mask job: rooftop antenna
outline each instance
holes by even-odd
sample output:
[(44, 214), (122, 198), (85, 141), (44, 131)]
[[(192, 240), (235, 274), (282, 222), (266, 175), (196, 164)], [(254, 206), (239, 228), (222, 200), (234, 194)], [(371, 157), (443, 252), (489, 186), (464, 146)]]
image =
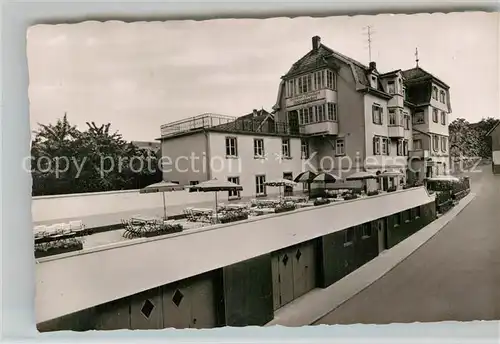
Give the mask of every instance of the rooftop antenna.
[(372, 27), (373, 26), (369, 25), (363, 28), (367, 30), (367, 38), (369, 54), (369, 62), (372, 62), (371, 46), (372, 42), (372, 35), (374, 32), (373, 30), (372, 32)]
[(419, 61), (418, 52), (418, 48), (415, 49), (416, 66), (418, 69), (419, 65)]

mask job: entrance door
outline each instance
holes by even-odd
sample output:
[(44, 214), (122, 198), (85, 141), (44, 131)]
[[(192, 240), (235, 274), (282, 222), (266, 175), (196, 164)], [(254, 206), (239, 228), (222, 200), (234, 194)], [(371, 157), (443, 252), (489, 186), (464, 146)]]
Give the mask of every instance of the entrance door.
[(298, 298), (311, 290), (315, 288), (315, 264), (314, 247), (312, 243), (309, 243), (295, 248), (291, 253), (293, 253), (294, 296), (294, 299)]
[(384, 219), (378, 219), (380, 220), (376, 220), (376, 226), (378, 234), (378, 246), (379, 254), (387, 249), (387, 235), (386, 220)]
[(292, 134), (299, 134), (299, 125), (298, 112), (296, 110), (288, 112), (288, 123), (291, 135)]
[[(293, 194), (293, 187), (284, 186), (284, 196), (292, 196)], [(292, 180), (293, 180), (293, 174), (290, 172), (284, 172), (283, 175), (283, 179)]]
[(387, 191), (388, 187), (389, 189), (389, 184), (388, 177), (383, 177), (382, 180), (382, 189), (383, 191)]
[(426, 176), (427, 178), (431, 178), (432, 176), (432, 166), (427, 166), (426, 172)]
[(176, 285), (164, 287), (163, 294), (163, 327), (180, 329), (191, 328), (212, 328), (216, 326), (216, 315), (213, 282), (212, 278), (208, 277), (204, 278), (199, 278), (182, 282)]
[(145, 330), (152, 329), (161, 329), (163, 324), (163, 316), (162, 297), (160, 288), (154, 288), (154, 289), (135, 295), (131, 297), (130, 318), (131, 330), (141, 329)]
[(293, 255), (290, 254), (290, 250), (282, 252), (278, 253), (278, 274), (279, 296), (279, 303), (280, 307), (290, 302), (294, 299), (294, 287), (293, 264)]

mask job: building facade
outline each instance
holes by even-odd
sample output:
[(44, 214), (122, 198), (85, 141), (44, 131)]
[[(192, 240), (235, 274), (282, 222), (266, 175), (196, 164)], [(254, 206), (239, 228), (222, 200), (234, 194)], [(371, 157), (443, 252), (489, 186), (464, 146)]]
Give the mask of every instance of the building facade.
[[(184, 167), (164, 170), (164, 179), (187, 185), (214, 178), (225, 179), (242, 184), (246, 196), (258, 196), (268, 194), (261, 185), (264, 180), (279, 178), (293, 179), (298, 173), (307, 170), (330, 172), (343, 178), (357, 171), (370, 171), (375, 173), (398, 172), (391, 177), (378, 178), (376, 187), (385, 190), (392, 186), (398, 187), (407, 182), (421, 181), (425, 178), (445, 174), (449, 166), (448, 119), (451, 111), (449, 89), (446, 84), (419, 67), (408, 70), (395, 70), (385, 73), (378, 72), (375, 61), (366, 66), (323, 45), (316, 35), (312, 40), (312, 49), (295, 63), (281, 79), (276, 103), (271, 113), (264, 110), (255, 110), (246, 116), (234, 117), (206, 114), (162, 126), (162, 156), (175, 166), (174, 160), (183, 159)], [(353, 186), (335, 183), (334, 187)], [(195, 160), (185, 158), (194, 154)]]
[[(264, 182), (281, 178), (292, 179), (303, 170), (308, 157), (309, 149), (307, 142), (298, 134), (293, 133), (284, 125), (277, 124), (269, 113), (264, 110), (255, 111), (251, 114), (237, 118), (211, 114), (206, 114), (162, 126), (162, 164), (164, 179), (184, 185), (194, 185), (209, 179), (227, 180), (243, 186), (243, 191), (236, 193), (227, 193), (228, 201), (243, 197), (265, 197), (271, 194), (277, 194), (281, 190), (265, 187)], [(302, 191), (300, 186), (297, 191)]]
[(492, 164), (493, 174), (497, 174), (500, 175), (500, 119), (486, 135), (491, 137), (492, 153)]
[(404, 172), (406, 178), (419, 179), (445, 173), (448, 159), (448, 118), (451, 111), (448, 86), (419, 67), (404, 71), (396, 70), (386, 73), (379, 73), (375, 61), (366, 66), (323, 45), (319, 37), (312, 37), (312, 49), (294, 64), (282, 78), (275, 108), (277, 121), (287, 123), (293, 131), (306, 135), (310, 145), (315, 153), (318, 167), (346, 175), (346, 169), (378, 171), (394, 170)]

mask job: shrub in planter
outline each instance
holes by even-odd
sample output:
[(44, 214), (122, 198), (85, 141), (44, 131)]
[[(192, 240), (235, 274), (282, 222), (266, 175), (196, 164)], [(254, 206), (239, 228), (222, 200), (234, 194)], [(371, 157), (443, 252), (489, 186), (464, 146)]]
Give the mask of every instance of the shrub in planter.
[(396, 191), (396, 186), (391, 186), (393, 187), (389, 187), (387, 190), (387, 192), (392, 192)]
[(169, 234), (181, 232), (183, 230), (183, 226), (180, 224), (160, 224), (160, 225), (153, 227), (149, 230), (147, 230), (143, 232), (143, 236), (147, 237), (151, 237), (156, 236)]
[(283, 212), (295, 210), (296, 208), (295, 204), (291, 203), (284, 203), (286, 204), (281, 204), (276, 207), (275, 209), (275, 213), (281, 213)]
[(344, 200), (350, 200), (357, 199), (358, 197), (358, 195), (356, 194), (346, 194), (348, 195), (344, 196)]
[(220, 223), (227, 223), (244, 220), (248, 219), (248, 214), (246, 213), (230, 213), (218, 219)]
[(314, 206), (324, 205), (325, 204), (329, 204), (330, 202), (330, 200), (328, 199), (316, 199), (314, 202)]
[(379, 193), (379, 191), (378, 190), (375, 190), (367, 192), (367, 196), (371, 196), (378, 195)]
[(70, 252), (81, 250), (83, 249), (83, 242), (81, 239), (73, 238), (71, 239), (66, 239), (53, 241), (45, 243), (35, 244), (35, 258), (39, 258), (49, 256)]

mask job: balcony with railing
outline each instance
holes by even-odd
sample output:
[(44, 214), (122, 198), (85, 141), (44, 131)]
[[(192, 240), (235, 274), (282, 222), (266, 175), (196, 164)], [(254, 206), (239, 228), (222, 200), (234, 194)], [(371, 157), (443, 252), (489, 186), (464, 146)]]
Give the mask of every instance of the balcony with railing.
[(171, 137), (202, 129), (210, 129), (220, 131), (247, 133), (256, 133), (280, 135), (300, 135), (302, 132), (301, 127), (293, 128), (286, 123), (276, 122), (272, 118), (264, 122), (262, 119), (242, 118), (206, 113), (201, 115), (170, 123), (161, 126), (161, 138)]

